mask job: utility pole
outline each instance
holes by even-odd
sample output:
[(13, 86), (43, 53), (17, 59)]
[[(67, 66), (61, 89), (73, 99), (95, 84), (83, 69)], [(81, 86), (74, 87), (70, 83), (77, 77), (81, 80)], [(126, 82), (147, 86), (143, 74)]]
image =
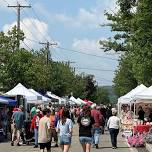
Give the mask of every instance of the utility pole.
[(70, 63), (71, 64), (76, 62), (70, 61), (68, 61), (66, 62), (68, 67), (70, 67)]
[(39, 44), (45, 45), (46, 51), (47, 51), (46, 60), (47, 66), (49, 62), (49, 60), (51, 57), (50, 50), (50, 46), (54, 46), (52, 45), (56, 46), (58, 44), (56, 43), (51, 43), (47, 41), (46, 43), (42, 42), (39, 42)]
[(20, 14), (21, 8), (31, 8), (30, 4), (29, 6), (24, 6), (19, 4), (19, 2), (17, 2), (17, 5), (10, 5), (12, 6), (8, 5), (8, 7), (13, 8), (17, 8), (17, 47), (19, 50), (20, 44), (20, 18), (21, 12)]

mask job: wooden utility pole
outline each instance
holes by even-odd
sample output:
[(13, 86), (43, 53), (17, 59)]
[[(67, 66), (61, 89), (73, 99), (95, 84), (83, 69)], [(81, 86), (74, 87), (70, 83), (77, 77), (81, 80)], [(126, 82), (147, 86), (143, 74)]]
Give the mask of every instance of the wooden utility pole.
[(46, 51), (47, 51), (46, 60), (47, 66), (48, 64), (50, 59), (51, 59), (50, 46), (54, 46), (52, 45), (56, 46), (58, 44), (56, 43), (51, 43), (47, 41), (46, 43), (42, 42), (39, 42), (39, 44), (45, 45)]
[(29, 6), (25, 6), (21, 5), (17, 2), (17, 5), (8, 5), (8, 7), (13, 8), (17, 8), (17, 47), (19, 50), (20, 44), (20, 18), (21, 14), (20, 11), (21, 13), (21, 8), (31, 8), (30, 4)]

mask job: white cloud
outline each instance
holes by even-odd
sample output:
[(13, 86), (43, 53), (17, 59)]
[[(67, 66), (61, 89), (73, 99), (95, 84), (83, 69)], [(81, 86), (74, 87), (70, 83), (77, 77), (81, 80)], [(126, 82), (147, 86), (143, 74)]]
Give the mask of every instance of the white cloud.
[(72, 27), (70, 26), (74, 27), (89, 28), (97, 28), (99, 25), (104, 19), (105, 22), (105, 17), (103, 20), (102, 14), (100, 15), (101, 14), (96, 14), (96, 12), (94, 11), (89, 11), (85, 9), (81, 8), (78, 13), (77, 16), (74, 17), (66, 15), (67, 14), (57, 14), (53, 16), (53, 19), (58, 22), (63, 23), (65, 26)]
[(52, 22), (58, 22), (63, 24), (68, 27), (75, 27), (87, 29), (90, 28), (88, 29), (98, 28), (99, 26), (99, 24), (105, 23), (107, 22), (106, 18), (104, 14), (104, 10), (111, 10), (115, 11), (116, 4), (116, 0), (97, 0), (94, 7), (93, 7), (89, 9), (84, 8), (80, 8), (75, 16), (74, 15), (70, 15), (65, 13), (60, 13), (52, 14), (45, 9), (42, 4), (38, 3), (35, 4), (34, 7), (35, 8), (44, 16), (48, 19), (50, 20), (50, 17)]
[(91, 40), (87, 38), (81, 39), (76, 39), (76, 37), (73, 41), (72, 48), (78, 50), (83, 50), (84, 51), (85, 49), (85, 53), (92, 53), (97, 55), (101, 55), (102, 53), (102, 51), (100, 49), (99, 41), (94, 39)]
[[(21, 30), (22, 28), (27, 39), (24, 40), (24, 41), (30, 48), (34, 48), (39, 44), (37, 44), (32, 41), (27, 40), (29, 39), (34, 40), (39, 42), (42, 41), (42, 42), (47, 40), (45, 39), (49, 39), (48, 35), (47, 37), (48, 29), (48, 25), (45, 23), (36, 19), (30, 18), (26, 18), (21, 21)], [(3, 30), (5, 33), (14, 26), (16, 25), (16, 22), (12, 22), (14, 23), (4, 25)]]
[[(118, 58), (118, 54), (117, 56), (111, 56), (103, 51), (104, 50), (100, 49), (101, 46), (99, 44), (99, 39), (87, 39), (89, 38), (80, 39), (76, 39), (76, 37), (73, 41), (72, 46), (73, 49), (82, 52), (95, 55), (100, 56), (101, 56), (101, 60), (102, 59), (100, 63), (102, 63), (102, 66), (106, 68), (109, 68), (110, 69), (109, 60), (107, 60), (107, 58), (111, 58), (116, 59)], [(90, 66), (91, 65), (96, 65), (96, 62), (92, 60), (91, 62), (90, 60)], [(84, 60), (84, 58), (81, 60), (79, 57), (80, 62), (83, 62)], [(101, 41), (101, 39), (104, 40), (104, 38), (102, 38), (100, 39)], [(93, 57), (93, 59), (97, 59), (95, 58)], [(89, 62), (85, 62), (88, 64)], [(86, 59), (88, 60), (87, 57)], [(89, 55), (88, 57), (90, 57)], [(98, 59), (100, 59), (99, 57)]]

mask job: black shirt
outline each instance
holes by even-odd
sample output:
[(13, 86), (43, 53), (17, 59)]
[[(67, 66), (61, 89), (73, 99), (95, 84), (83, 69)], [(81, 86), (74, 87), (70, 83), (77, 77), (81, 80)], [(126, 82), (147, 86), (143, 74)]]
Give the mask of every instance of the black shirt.
[(144, 120), (144, 116), (145, 112), (142, 110), (141, 109), (138, 113), (138, 117), (139, 115), (138, 119), (143, 120)]
[(95, 122), (93, 117), (87, 117), (81, 116), (79, 117), (77, 122), (79, 123), (79, 137), (83, 136), (86, 137), (92, 137), (92, 133), (91, 132), (92, 126), (94, 123)]

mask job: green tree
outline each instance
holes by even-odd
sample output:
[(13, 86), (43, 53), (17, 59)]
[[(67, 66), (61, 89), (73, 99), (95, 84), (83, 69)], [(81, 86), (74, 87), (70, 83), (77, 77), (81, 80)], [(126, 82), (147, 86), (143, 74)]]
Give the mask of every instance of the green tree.
[(132, 56), (133, 70), (135, 77), (138, 81), (139, 83), (143, 83), (148, 86), (150, 86), (152, 83), (152, 42), (152, 12), (151, 14), (152, 6), (152, 1), (148, 0), (142, 0), (138, 1), (137, 13), (136, 14), (134, 17), (133, 23), (134, 27), (134, 33), (132, 36)]
[(99, 104), (108, 104), (110, 102), (109, 95), (108, 91), (102, 87), (98, 87), (97, 91), (96, 98), (95, 102)]
[(137, 81), (134, 76), (134, 74), (132, 70), (132, 63), (130, 61), (130, 57), (127, 55), (123, 55), (125, 56), (122, 56), (120, 61), (119, 64), (118, 68), (115, 73), (115, 77), (113, 81), (114, 83), (114, 89), (117, 96), (121, 96), (127, 93), (138, 85)]

